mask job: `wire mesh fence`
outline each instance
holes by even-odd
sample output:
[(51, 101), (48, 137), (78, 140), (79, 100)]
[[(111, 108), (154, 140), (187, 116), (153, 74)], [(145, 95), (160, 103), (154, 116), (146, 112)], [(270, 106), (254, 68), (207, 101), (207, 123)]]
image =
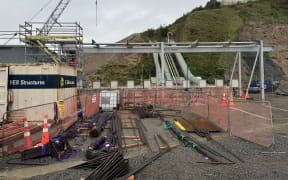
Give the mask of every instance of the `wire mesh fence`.
[(88, 92), (83, 92), (80, 96), (81, 105), (82, 113), (83, 118), (85, 119), (90, 117), (97, 113), (99, 111), (100, 97), (100, 92), (98, 91), (90, 91)]
[(234, 135), (252, 142), (268, 147), (274, 143), (272, 117), (271, 110), (271, 106), (269, 102), (257, 102), (246, 101), (242, 102), (234, 102), (234, 105), (229, 107), (230, 113), (230, 119), (231, 133)]
[(40, 105), (17, 110), (10, 111), (3, 115), (4, 122), (1, 127), (1, 140), (0, 142), (3, 155), (12, 153), (23, 150), (24, 142), (24, 118), (27, 118), (29, 126), (31, 138), (34, 145), (41, 141), (43, 124), (44, 122), (44, 116), (46, 115), (48, 116), (49, 134), (51, 136), (55, 136), (60, 131), (60, 127), (57, 115), (57, 103), (52, 103), (48, 104)]
[(133, 103), (152, 104), (158, 107), (167, 107), (191, 112), (204, 118), (212, 122), (224, 131), (229, 131), (231, 134), (255, 143), (268, 147), (274, 143), (272, 128), (273, 127), (272, 120), (271, 107), (270, 103), (265, 102), (245, 101), (233, 101), (232, 88), (207, 88), (200, 91), (184, 91), (184, 89), (147, 89), (143, 90), (133, 89), (125, 89), (121, 90), (120, 100), (122, 105)]
[[(33, 146), (41, 142), (43, 127), (44, 120), (44, 116), (47, 115), (48, 117), (48, 127), (49, 136), (53, 137), (59, 134), (63, 130), (67, 129), (78, 120), (77, 111), (77, 96), (73, 96), (68, 98), (63, 101), (64, 109), (59, 108), (59, 104), (55, 102), (16, 110), (6, 112), (3, 116), (3, 122), (0, 128), (1, 131), (0, 136), (0, 144), (1, 154), (5, 155), (17, 152), (23, 150), (24, 146), (24, 118), (27, 118), (31, 137)], [(63, 113), (63, 117), (59, 116)]]

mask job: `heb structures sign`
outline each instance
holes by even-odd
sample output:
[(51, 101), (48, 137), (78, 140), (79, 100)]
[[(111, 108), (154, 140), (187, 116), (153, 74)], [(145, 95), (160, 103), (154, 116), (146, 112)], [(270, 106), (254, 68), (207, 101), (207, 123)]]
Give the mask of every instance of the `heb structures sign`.
[(55, 75), (54, 75), (9, 75), (8, 82), (8, 88), (11, 89), (50, 89), (69, 88), (76, 88), (77, 85), (76, 76)]

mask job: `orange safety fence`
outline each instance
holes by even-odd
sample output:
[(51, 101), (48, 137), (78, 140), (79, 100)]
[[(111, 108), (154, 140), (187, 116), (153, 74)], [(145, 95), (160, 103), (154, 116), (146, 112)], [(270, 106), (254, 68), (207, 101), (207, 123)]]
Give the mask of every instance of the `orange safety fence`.
[(271, 146), (274, 142), (274, 138), (272, 128), (272, 121), (271, 106), (269, 102), (255, 102), (247, 101), (245, 102), (234, 102), (234, 106), (230, 106), (230, 119), (231, 133), (234, 135), (247, 140), (267, 147)]
[(210, 96), (217, 97), (221, 98), (223, 95), (224, 94), (226, 94), (226, 96), (231, 94), (232, 90), (232, 88), (228, 87), (212, 87), (210, 88), (202, 88), (202, 93), (206, 94)]
[(44, 118), (45, 114), (49, 115), (48, 116), (49, 136), (52, 137), (56, 135), (60, 132), (60, 124), (57, 117), (57, 107), (56, 103), (51, 103), (49, 104), (41, 105), (27, 108), (19, 110), (12, 111), (8, 111), (4, 119), (6, 123), (0, 127), (0, 135), (1, 141), (0, 139), (1, 148), (0, 148), (3, 154), (9, 154), (24, 150), (23, 149), (24, 141), (24, 117), (26, 117), (29, 123), (29, 127), (33, 145), (35, 145), (41, 141), (43, 128)]
[(91, 92), (83, 94), (80, 97), (82, 112), (83, 118), (89, 118), (94, 115), (98, 112), (99, 112), (100, 97), (100, 93), (96, 91), (95, 92)]
[(190, 99), (191, 103), (191, 111), (195, 114), (199, 115), (203, 117), (208, 118), (208, 96), (205, 94), (195, 93), (191, 93)]
[(77, 112), (77, 96), (73, 96), (73, 97), (68, 98), (64, 100), (64, 119), (62, 121), (62, 127), (64, 131), (66, 130), (77, 121), (78, 117)]
[(214, 122), (217, 126), (221, 128), (225, 131), (229, 130), (228, 129), (228, 115), (227, 102), (225, 101), (224, 105), (223, 103), (223, 99), (221, 98), (210, 96), (209, 97), (209, 117), (210, 121)]
[(126, 103), (136, 103), (151, 104), (159, 106), (172, 107), (176, 109), (178, 108), (185, 109), (182, 107), (188, 107), (193, 113), (201, 116), (207, 118), (224, 131), (230, 130), (232, 134), (239, 137), (258, 144), (268, 147), (273, 143), (272, 123), (271, 116), (270, 105), (266, 103), (262, 103), (249, 101), (239, 102), (230, 102), (230, 97), (232, 94), (232, 88), (205, 88), (198, 92), (187, 92), (182, 89), (147, 89), (143, 90), (133, 89), (125, 89), (120, 91), (120, 101), (122, 105)]

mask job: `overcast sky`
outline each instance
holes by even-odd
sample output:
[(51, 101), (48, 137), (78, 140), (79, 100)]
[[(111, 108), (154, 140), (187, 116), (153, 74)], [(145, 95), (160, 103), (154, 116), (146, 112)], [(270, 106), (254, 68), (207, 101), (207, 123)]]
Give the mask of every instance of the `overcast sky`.
[[(156, 28), (162, 25), (167, 25), (172, 23), (184, 14), (201, 5), (205, 5), (208, 0), (128, 0), (98, 0), (98, 26), (96, 26), (96, 9), (95, 0), (71, 0), (71, 2), (61, 17), (59, 21), (72, 22), (79, 21), (84, 29), (84, 33), (85, 41), (89, 43), (92, 38), (99, 42), (116, 42), (126, 37), (131, 34), (144, 31), (150, 28)], [(51, 1), (51, 3), (32, 21), (45, 21), (60, 0), (1, 0), (2, 2), (0, 9), (1, 25), (1, 31), (6, 30), (18, 30), (18, 25), (30, 20), (44, 5)]]

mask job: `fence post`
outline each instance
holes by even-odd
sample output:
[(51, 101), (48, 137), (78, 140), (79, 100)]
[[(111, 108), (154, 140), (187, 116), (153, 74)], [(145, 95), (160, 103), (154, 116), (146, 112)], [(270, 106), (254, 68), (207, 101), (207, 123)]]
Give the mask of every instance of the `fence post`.
[(6, 116), (7, 117), (6, 113), (7, 115), (7, 112), (4, 112), (2, 118), (2, 132), (1, 143), (2, 155), (2, 159), (4, 159), (4, 142), (5, 128), (4, 129), (5, 121), (5, 114)]
[(208, 119), (210, 122), (210, 101), (209, 94), (208, 93), (207, 98), (208, 112)]
[(231, 126), (230, 117), (230, 103), (229, 105), (230, 101), (227, 97), (226, 103), (227, 105), (228, 122), (228, 128), (229, 136), (232, 136)]

